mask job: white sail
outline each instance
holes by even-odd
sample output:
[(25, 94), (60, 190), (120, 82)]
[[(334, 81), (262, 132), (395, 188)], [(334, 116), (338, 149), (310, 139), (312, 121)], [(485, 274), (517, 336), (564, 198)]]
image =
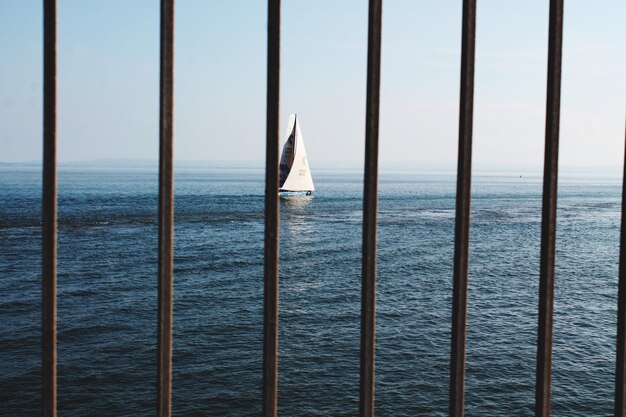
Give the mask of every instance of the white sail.
[(280, 172), (281, 176), (280, 183), (280, 189), (287, 191), (314, 191), (314, 186), (310, 171), (304, 143), (298, 120), (296, 115), (290, 115), (287, 134), (287, 140), (283, 148), (280, 164)]

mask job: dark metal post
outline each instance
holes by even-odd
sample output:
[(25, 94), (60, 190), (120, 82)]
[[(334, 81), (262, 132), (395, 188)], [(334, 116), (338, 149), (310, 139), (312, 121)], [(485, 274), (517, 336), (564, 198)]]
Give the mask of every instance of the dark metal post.
[(157, 416), (162, 417), (169, 417), (171, 413), (172, 338), (173, 326), (173, 241), (174, 205), (173, 152), (173, 76), (174, 54), (174, 0), (161, 0), (160, 55), (160, 145), (159, 168), (159, 232), (158, 255), (158, 333), (157, 356), (158, 367), (157, 376)]
[(264, 264), (264, 317), (262, 413), (264, 417), (275, 417), (277, 413), (278, 325), (278, 257), (279, 227), (279, 203), (278, 199), (279, 179), (278, 157), (279, 153), (279, 85), (280, 63), (280, 0), (268, 0), (268, 53), (267, 70), (266, 161)]
[(615, 375), (615, 404), (614, 413), (615, 417), (626, 417), (626, 312), (626, 232), (625, 228), (626, 222), (626, 153), (625, 155), (622, 197), (621, 230), (620, 243), (619, 268), (618, 297), (617, 326), (616, 362)]
[(464, 413), (464, 381), (465, 375), (468, 267), (470, 223), (472, 135), (473, 119), (474, 63), (475, 47), (476, 0), (464, 0), (463, 5), (462, 31), (461, 71), (458, 160), (457, 177), (455, 236), (455, 244), (453, 274), (453, 294), (451, 348), (451, 368), (449, 408), (449, 416), (461, 417)]
[(375, 315), (376, 293), (377, 241), (377, 209), (379, 113), (381, 46), (382, 0), (370, 0), (369, 5), (367, 82), (366, 115), (365, 160), (363, 214), (364, 218), (363, 223), (361, 305), (360, 375), (360, 385), (359, 416), (364, 417), (374, 416), (375, 353)]
[(539, 303), (536, 380), (536, 395), (535, 412), (536, 416), (546, 417), (550, 415), (551, 372), (552, 352), (554, 281), (556, 232), (559, 125), (560, 113), (560, 98), (563, 10), (563, 0), (550, 0), (549, 23), (548, 70), (546, 116), (546, 130), (542, 212), (540, 268)]
[(56, 305), (57, 271), (57, 208), (56, 133), (56, 0), (44, 0), (44, 77), (43, 140), (43, 213), (42, 244), (42, 304), (41, 308), (42, 316), (42, 415), (47, 417), (56, 416)]

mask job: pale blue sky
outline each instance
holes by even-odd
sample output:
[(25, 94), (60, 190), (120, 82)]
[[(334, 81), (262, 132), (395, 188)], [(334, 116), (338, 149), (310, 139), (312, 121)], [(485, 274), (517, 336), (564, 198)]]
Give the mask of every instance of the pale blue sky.
[[(58, 67), (59, 161), (71, 161), (121, 157), (156, 159), (158, 155), (158, 1), (129, 0), (58, 0)], [(265, 160), (266, 1), (246, 0), (176, 0), (175, 43), (175, 158), (182, 160)], [(333, 162), (360, 163), (363, 159), (366, 57), (367, 1), (283, 0), (281, 99), (281, 136), (286, 127), (288, 113), (298, 112), (311, 164)], [(380, 146), (382, 163), (414, 161), (413, 165), (455, 162), (457, 142), (461, 1), (385, 0), (383, 6), (383, 37)], [(478, 0), (474, 140), (474, 164), (526, 165), (541, 166), (543, 154), (547, 48), (548, 0)], [(623, 164), (626, 93), (626, 2), (622, 0), (565, 0), (560, 165), (619, 165)], [(41, 159), (42, 91), (42, 1), (0, 0), (0, 161), (29, 161)]]

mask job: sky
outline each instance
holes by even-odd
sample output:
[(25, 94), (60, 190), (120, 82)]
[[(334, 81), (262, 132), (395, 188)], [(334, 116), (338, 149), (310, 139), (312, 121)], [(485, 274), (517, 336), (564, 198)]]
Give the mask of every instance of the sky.
[[(64, 162), (111, 158), (158, 159), (159, 1), (135, 0), (58, 0), (58, 160)], [(267, 3), (259, 0), (175, 0), (175, 156), (176, 160), (239, 161), (265, 161), (266, 50)], [(462, 0), (384, 0), (383, 9), (380, 127), (380, 164), (414, 168), (455, 164), (457, 153)], [(312, 170), (317, 164), (360, 165), (364, 159), (365, 91), (367, 51), (367, 0), (282, 0), (280, 122), (283, 142), (289, 113), (298, 114)], [(478, 0), (477, 21), (473, 166), (539, 167), (543, 164), (549, 0)], [(623, 165), (626, 104), (626, 1), (620, 0), (565, 0), (560, 159), (560, 166)], [(39, 161), (42, 155), (42, 0), (0, 0), (0, 162)]]

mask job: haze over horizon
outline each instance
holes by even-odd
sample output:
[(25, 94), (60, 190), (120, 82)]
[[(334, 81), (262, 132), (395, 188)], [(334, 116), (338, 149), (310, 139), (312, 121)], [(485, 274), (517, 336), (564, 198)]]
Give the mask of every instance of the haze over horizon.
[[(58, 130), (60, 162), (127, 158), (158, 159), (158, 4), (146, 1), (83, 2), (76, 0), (60, 0), (58, 22)], [(264, 161), (265, 148), (266, 3), (262, 1), (207, 2), (190, 0), (177, 2), (175, 31), (175, 156), (177, 160)], [(459, 87), (461, 1), (421, 2), (387, 0), (383, 6), (383, 25), (380, 142), (380, 165), (412, 161), (425, 164), (454, 164), (456, 160)], [(299, 114), (311, 165), (348, 163), (359, 167), (363, 159), (367, 24), (367, 3), (362, 1), (284, 2), (282, 14), (281, 137), (290, 112)], [(514, 4), (485, 0), (478, 3), (473, 165), (541, 166), (543, 158), (548, 18), (548, 2), (538, 0)], [(565, 4), (560, 161), (561, 166), (622, 166), (624, 153), (624, 117), (626, 90), (626, 35), (622, 27), (626, 17), (626, 2), (606, 0), (602, 4), (572, 0)], [(0, 158), (3, 163), (41, 160), (42, 88), (42, 2), (0, 0)]]

